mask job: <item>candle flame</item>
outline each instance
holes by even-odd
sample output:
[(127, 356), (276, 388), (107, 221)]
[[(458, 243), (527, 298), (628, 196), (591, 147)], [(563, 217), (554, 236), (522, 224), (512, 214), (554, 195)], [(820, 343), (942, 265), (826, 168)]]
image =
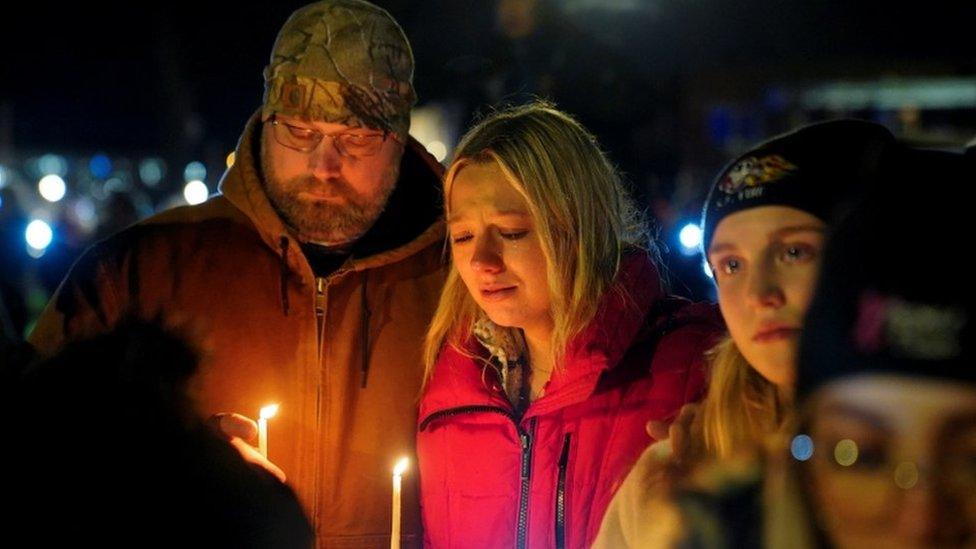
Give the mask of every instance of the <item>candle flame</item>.
[(273, 404), (261, 408), (259, 417), (262, 419), (269, 419), (276, 415), (279, 408), (279, 404)]
[(402, 476), (407, 469), (409, 464), (409, 459), (406, 457), (402, 457), (396, 464), (392, 473), (396, 476)]

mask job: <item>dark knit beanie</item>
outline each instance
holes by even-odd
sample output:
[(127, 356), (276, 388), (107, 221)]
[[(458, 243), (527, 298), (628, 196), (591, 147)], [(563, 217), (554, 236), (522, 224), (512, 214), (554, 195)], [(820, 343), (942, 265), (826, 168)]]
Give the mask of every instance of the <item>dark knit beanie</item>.
[(706, 256), (717, 226), (724, 217), (736, 212), (760, 206), (790, 206), (809, 213), (825, 221), (830, 221), (837, 206), (850, 197), (855, 190), (873, 182), (880, 162), (888, 146), (894, 142), (892, 134), (884, 127), (867, 121), (844, 119), (812, 124), (774, 138), (759, 145), (728, 164), (717, 177), (706, 200), (702, 213), (703, 251)]
[(839, 378), (866, 373), (887, 373), (976, 382), (976, 332), (976, 283), (960, 254), (968, 237), (969, 189), (976, 181), (976, 160), (963, 154), (903, 148), (891, 157), (882, 171), (882, 182), (839, 222), (825, 247), (821, 276), (805, 321), (799, 356), (797, 395), (802, 399), (824, 384)]

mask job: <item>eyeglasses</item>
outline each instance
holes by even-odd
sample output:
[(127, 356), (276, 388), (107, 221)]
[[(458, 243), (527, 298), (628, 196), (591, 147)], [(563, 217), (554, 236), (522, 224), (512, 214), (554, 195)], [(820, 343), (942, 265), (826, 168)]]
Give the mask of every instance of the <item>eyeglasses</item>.
[(273, 128), (273, 133), (276, 141), (283, 146), (300, 152), (307, 153), (315, 149), (324, 137), (329, 137), (342, 157), (359, 158), (375, 155), (380, 149), (388, 137), (396, 137), (387, 132), (353, 132), (347, 131), (332, 133), (326, 133), (310, 128), (295, 125), (279, 120), (273, 115), (270, 120)]

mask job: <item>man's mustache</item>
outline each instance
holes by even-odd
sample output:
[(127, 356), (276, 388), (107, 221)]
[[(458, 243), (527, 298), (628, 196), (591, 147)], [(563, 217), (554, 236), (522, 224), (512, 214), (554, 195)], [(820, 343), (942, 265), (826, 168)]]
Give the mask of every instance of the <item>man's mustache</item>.
[(326, 187), (336, 189), (342, 194), (351, 195), (355, 194), (349, 182), (340, 177), (332, 178), (325, 180), (321, 180), (313, 176), (304, 175), (306, 176), (300, 176), (292, 180), (290, 185), (298, 190), (309, 190)]

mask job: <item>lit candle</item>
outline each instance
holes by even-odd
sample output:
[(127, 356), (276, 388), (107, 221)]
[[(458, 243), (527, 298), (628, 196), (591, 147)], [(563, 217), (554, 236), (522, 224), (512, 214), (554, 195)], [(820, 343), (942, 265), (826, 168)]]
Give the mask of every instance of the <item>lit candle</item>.
[(278, 404), (274, 404), (262, 407), (259, 414), (258, 427), (258, 447), (259, 451), (263, 457), (267, 458), (268, 452), (268, 420), (276, 414), (279, 408)]
[(408, 467), (409, 461), (407, 457), (402, 457), (396, 464), (393, 470), (393, 488), (392, 511), (392, 526), (391, 541), (390, 545), (391, 549), (400, 549), (401, 515), (401, 506), (402, 476)]

